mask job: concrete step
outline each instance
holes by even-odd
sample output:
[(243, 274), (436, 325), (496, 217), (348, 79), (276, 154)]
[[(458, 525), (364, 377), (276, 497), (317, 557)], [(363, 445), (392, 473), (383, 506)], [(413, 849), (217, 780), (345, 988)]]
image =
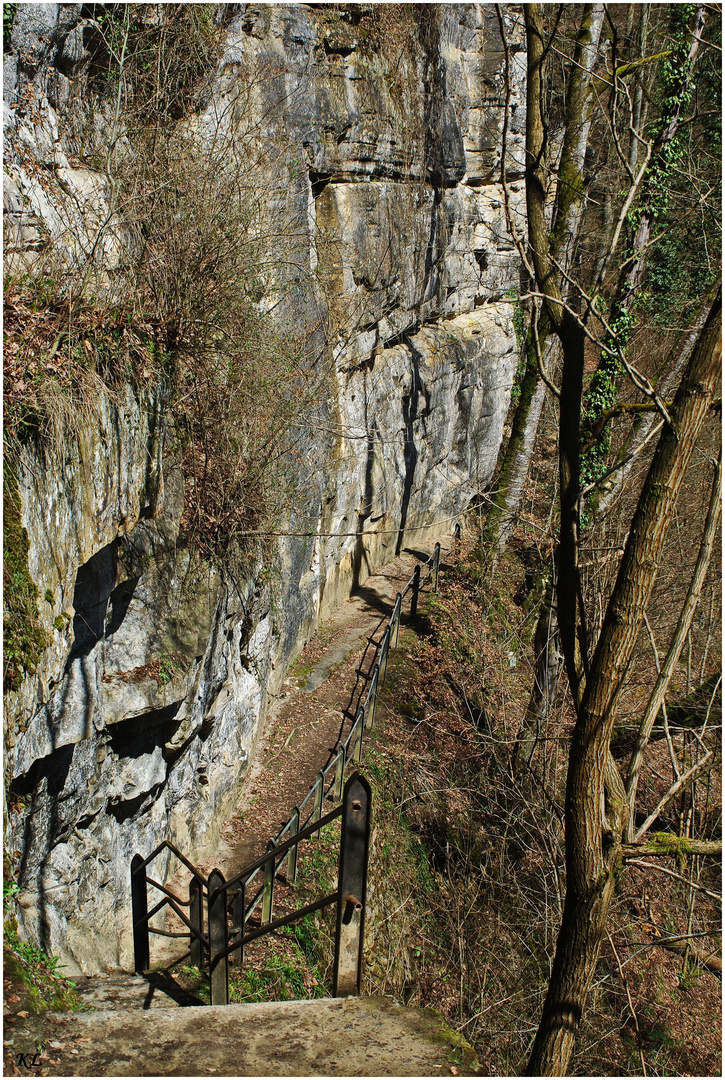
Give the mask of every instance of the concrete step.
[(83, 1002), (83, 1008), (89, 1010), (156, 1009), (200, 1005), (199, 999), (181, 988), (165, 973), (150, 973), (144, 976), (119, 973), (92, 977), (75, 976), (73, 981)]
[(42, 1034), (44, 1048), (33, 1068), (50, 1076), (423, 1076), (478, 1075), (479, 1068), (471, 1047), (446, 1024), (435, 1010), (406, 1008), (385, 997), (263, 1003), (210, 1007), (167, 1008), (102, 1011), (28, 1018), (14, 1030), (14, 1052), (34, 1051)]

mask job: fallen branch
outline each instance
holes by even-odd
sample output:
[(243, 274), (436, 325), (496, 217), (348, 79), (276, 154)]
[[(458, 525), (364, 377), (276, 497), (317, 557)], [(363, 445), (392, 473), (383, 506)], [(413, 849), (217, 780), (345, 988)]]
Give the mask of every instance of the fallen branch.
[[(689, 952), (700, 966), (722, 975), (722, 961), (716, 950), (705, 955), (691, 943), (693, 935), (686, 934), (680, 935), (672, 935), (666, 934), (655, 924), (651, 922), (650, 926), (655, 938), (654, 943), (684, 956)], [(721, 935), (721, 928), (716, 928), (712, 933)]]
[(713, 751), (708, 751), (694, 766), (674, 782), (649, 815), (634, 837), (634, 845), (638, 844), (643, 836), (661, 813), (664, 808), (671, 802), (682, 789), (691, 783), (701, 775), (704, 770), (714, 768), (714, 761), (710, 761), (713, 757)]

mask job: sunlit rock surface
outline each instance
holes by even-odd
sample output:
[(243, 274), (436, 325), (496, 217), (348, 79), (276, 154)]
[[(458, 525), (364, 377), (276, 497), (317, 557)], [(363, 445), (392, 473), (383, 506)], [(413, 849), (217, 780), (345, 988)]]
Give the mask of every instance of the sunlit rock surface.
[[(239, 792), (269, 698), (319, 619), (397, 550), (451, 534), (457, 517), (490, 479), (499, 449), (517, 358), (512, 316), (520, 269), (507, 227), (502, 179), (503, 54), (496, 8), (488, 5), (432, 5), (423, 23), (391, 27), (383, 48), (341, 7), (245, 5), (229, 26), (214, 91), (201, 113), (184, 121), (203, 141), (220, 123), (264, 127), (267, 138), (284, 142), (288, 208), (302, 228), (289, 260), (296, 282), (285, 298), (287, 316), (315, 331), (326, 395), (299, 445), (303, 482), (288, 531), (339, 534), (333, 537), (279, 538), (273, 575), (233, 583), (177, 544), (185, 491), (163, 388), (101, 396), (93, 420), (61, 449), (26, 454), (18, 471), (23, 523), (30, 538), (29, 567), (50, 641), (37, 670), (6, 702), (6, 778), (9, 784), (7, 843), (19, 872), (21, 932), (85, 973), (131, 964), (130, 859), (168, 838), (193, 858), (208, 850)], [(82, 17), (82, 5), (18, 5), (10, 55), (5, 57), (5, 255), (13, 272), (41, 271), (48, 237), (56, 257), (77, 264), (111, 210), (108, 178), (73, 155), (79, 105), (73, 95), (92, 21)], [(505, 162), (510, 212), (523, 214), (523, 152), (520, 47), (508, 53), (513, 78)], [(105, 233), (105, 277), (111, 279), (123, 239), (120, 221)], [(503, 8), (509, 42), (522, 40), (513, 12)], [(247, 105), (243, 119), (234, 112), (242, 84)], [(101, 134), (109, 118), (89, 118)]]

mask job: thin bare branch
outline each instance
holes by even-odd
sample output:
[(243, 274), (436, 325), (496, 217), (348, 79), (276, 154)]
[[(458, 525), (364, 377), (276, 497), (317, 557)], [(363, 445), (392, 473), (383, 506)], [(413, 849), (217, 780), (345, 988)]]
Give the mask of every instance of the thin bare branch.
[(634, 836), (633, 842), (637, 844), (666, 807), (670, 804), (679, 793), (687, 787), (707, 770), (714, 767), (714, 762), (707, 764), (713, 760), (713, 751), (708, 751), (694, 766), (676, 780), (661, 799)]
[[(625, 854), (625, 858), (628, 865), (632, 866), (643, 867), (656, 870), (684, 883), (690, 887), (696, 889), (719, 903), (722, 903), (722, 896), (709, 890), (702, 886), (691, 881), (687, 878), (658, 863), (652, 863), (646, 860), (636, 857), (634, 852), (630, 855)], [(721, 854), (721, 844), (718, 850), (710, 853), (714, 854)]]

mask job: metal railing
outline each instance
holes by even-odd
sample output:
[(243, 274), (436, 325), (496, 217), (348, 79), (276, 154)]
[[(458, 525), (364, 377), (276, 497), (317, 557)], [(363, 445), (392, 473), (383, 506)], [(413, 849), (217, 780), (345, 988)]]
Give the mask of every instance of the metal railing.
[[(357, 773), (347, 779), (340, 805), (273, 848), (228, 881), (216, 868), (206, 879), (171, 843), (163, 842), (144, 860), (137, 854), (132, 861), (132, 899), (135, 972), (142, 973), (150, 967), (150, 934), (189, 939), (190, 961), (200, 968), (208, 966), (211, 1005), (229, 1004), (229, 962), (234, 957), (241, 966), (245, 944), (333, 904), (337, 905), (333, 991), (334, 997), (360, 994), (370, 822), (371, 789), (364, 777)], [(247, 931), (248, 920), (258, 900), (246, 906), (246, 885), (260, 869), (266, 871), (263, 891), (276, 875), (278, 858), (283, 861), (289, 852), (322, 828), (338, 818), (342, 818), (338, 872), (338, 887), (335, 892), (273, 920), (271, 890), (268, 905), (263, 905), (260, 926)], [(163, 885), (148, 876), (147, 867), (166, 848), (192, 872), (188, 901), (180, 900)], [(152, 927), (150, 920), (167, 906), (186, 924), (187, 931), (174, 932)], [(162, 892), (162, 899), (149, 909), (148, 886)], [(227, 916), (231, 904), (231, 927)], [(182, 907), (190, 908), (188, 918)]]
[[(435, 593), (438, 589), (441, 548), (439, 541), (425, 563), (416, 564), (413, 574), (396, 598), (368, 677), (367, 692), (358, 708), (350, 731), (327, 766), (319, 771), (312, 786), (277, 834), (268, 844), (265, 854), (227, 881), (217, 869), (206, 878), (171, 843), (164, 841), (145, 859), (136, 854), (132, 862), (132, 893), (135, 969), (138, 973), (149, 968), (149, 933), (189, 939), (190, 962), (201, 968), (208, 961), (213, 1005), (228, 1002), (228, 964), (231, 959), (242, 963), (244, 944), (268, 932), (338, 900), (334, 995), (352, 992), (349, 974), (338, 974), (341, 927), (350, 925), (349, 911), (342, 917), (340, 905), (357, 895), (355, 903), (361, 926), (364, 918), (365, 890), (340, 885), (338, 892), (278, 920), (272, 919), (275, 881), (281, 873), (290, 885), (297, 880), (299, 843), (318, 834), (325, 824), (345, 814), (350, 786), (354, 781), (366, 791), (364, 801), (368, 831), (370, 791), (366, 781), (356, 773), (343, 787), (345, 773), (350, 763), (360, 764), (365, 731), (373, 727), (379, 690), (385, 684), (390, 648), (397, 647), (404, 600), (410, 592), (410, 619), (416, 618), (420, 592), (426, 570)], [(165, 850), (172, 852), (191, 873), (188, 900), (181, 900), (147, 874), (146, 867)], [(187, 926), (187, 931), (164, 931), (150, 925), (151, 918), (168, 907)], [(149, 885), (162, 893), (162, 898), (149, 911), (147, 892)], [(260, 908), (260, 928), (246, 933), (245, 928), (256, 908)], [(324, 802), (331, 798), (343, 801), (337, 809), (323, 816)], [(260, 873), (264, 878), (250, 899), (250, 887)], [(341, 846), (341, 868), (346, 844), (350, 847), (343, 827)], [(456, 544), (460, 541), (460, 524), (456, 525), (454, 536)], [(227, 908), (231, 908), (231, 932), (227, 925)], [(367, 843), (365, 839), (365, 868), (367, 859)], [(204, 933), (205, 920), (209, 931)]]
[[(404, 597), (411, 593), (410, 617), (415, 619), (424, 570), (432, 580), (434, 593), (438, 591), (441, 545), (437, 543), (426, 563), (416, 565), (414, 572), (401, 592), (397, 593), (392, 612), (384, 631), (374, 663), (369, 673), (367, 693), (356, 711), (355, 719), (346, 738), (338, 747), (335, 755), (325, 768), (319, 771), (313, 784), (274, 838), (268, 842), (267, 854), (278, 849), (288, 836), (291, 840), (312, 822), (319, 821), (325, 801), (330, 798), (341, 799), (345, 773), (350, 763), (357, 765), (361, 762), (364, 732), (373, 727), (379, 689), (385, 684), (390, 647), (397, 646)], [(292, 884), (296, 879), (297, 867), (297, 845), (287, 846), (287, 861), (281, 858), (274, 871), (274, 876), (284, 868), (286, 880)], [(273, 892), (273, 881), (269, 860), (265, 882), (253, 900), (250, 912), (260, 903), (269, 908)], [(246, 882), (247, 886), (262, 867), (252, 871)], [(303, 816), (310, 803), (308, 817)]]

